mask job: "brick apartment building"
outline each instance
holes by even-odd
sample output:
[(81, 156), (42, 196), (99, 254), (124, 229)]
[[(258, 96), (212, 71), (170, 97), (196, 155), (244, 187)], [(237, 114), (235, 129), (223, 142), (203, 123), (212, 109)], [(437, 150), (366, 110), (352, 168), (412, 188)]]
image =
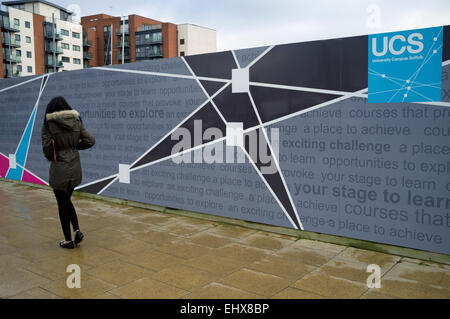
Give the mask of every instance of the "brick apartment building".
[(3, 2), (0, 11), (0, 38), (2, 45), (0, 52), (0, 78), (24, 76), (60, 71), (74, 70), (83, 68), (82, 25), (73, 21), (71, 12), (59, 6), (46, 1), (28, 0), (21, 1), (9, 1)]
[(72, 13), (64, 8), (52, 3), (42, 0), (3, 1), (0, 10), (0, 41), (2, 45), (0, 52), (0, 78), (26, 76), (54, 72), (58, 72), (114, 64), (126, 63), (158, 58), (167, 58), (195, 54), (207, 53), (216, 51), (216, 31), (211, 29), (189, 24), (182, 24), (178, 25), (168, 22), (163, 22), (133, 14), (123, 18), (103, 14), (99, 14), (82, 17), (80, 23), (73, 20)]
[[(98, 66), (122, 63), (122, 43), (124, 46), (124, 62), (135, 62), (140, 60), (158, 58), (166, 58), (178, 56), (177, 47), (177, 25), (172, 23), (165, 23), (152, 19), (136, 15), (130, 15), (124, 20), (119, 17), (115, 17), (104, 14), (99, 14), (95, 15), (87, 16), (81, 18), (81, 23), (88, 43), (85, 47), (85, 52), (90, 58), (85, 60), (85, 66)], [(124, 34), (124, 41), (121, 39)]]

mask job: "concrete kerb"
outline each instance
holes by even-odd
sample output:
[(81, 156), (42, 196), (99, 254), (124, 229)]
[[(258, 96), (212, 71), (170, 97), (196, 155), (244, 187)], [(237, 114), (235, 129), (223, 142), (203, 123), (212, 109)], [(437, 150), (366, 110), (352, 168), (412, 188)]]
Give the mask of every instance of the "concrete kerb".
[[(446, 264), (450, 265), (450, 255), (443, 254), (410, 248), (378, 243), (351, 238), (325, 234), (308, 231), (304, 231), (282, 227), (263, 224), (236, 219), (202, 213), (171, 208), (148, 204), (100, 195), (74, 191), (74, 196), (103, 201), (116, 204), (156, 211), (164, 213), (206, 220), (214, 222), (239, 226), (251, 229), (269, 232), (296, 237), (299, 240), (304, 239), (313, 240), (374, 251), (399, 256)], [(48, 186), (34, 184), (26, 182), (7, 179), (0, 179), (0, 180), (14, 184), (50, 190), (52, 189)]]

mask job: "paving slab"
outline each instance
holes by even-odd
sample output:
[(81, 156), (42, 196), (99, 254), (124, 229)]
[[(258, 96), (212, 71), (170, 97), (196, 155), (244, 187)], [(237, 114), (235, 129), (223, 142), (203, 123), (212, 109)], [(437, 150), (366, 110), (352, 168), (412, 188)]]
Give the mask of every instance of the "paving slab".
[[(60, 298), (85, 298), (106, 299), (129, 298), (229, 298), (237, 299), (270, 298), (296, 299), (345, 298), (381, 299), (388, 298), (435, 298), (450, 299), (450, 265), (333, 244), (234, 225), (164, 212), (128, 206), (77, 196), (72, 198), (86, 239), (74, 250), (61, 249), (58, 244), (63, 238), (54, 195), (48, 188), (35, 188), (22, 184), (0, 181), (0, 197), (3, 209), (0, 213), (0, 298), (35, 299)], [(366, 282), (369, 275), (366, 271), (368, 264), (378, 264), (381, 269), (381, 288), (368, 288)], [(74, 264), (81, 267), (81, 288), (69, 288), (67, 266)]]

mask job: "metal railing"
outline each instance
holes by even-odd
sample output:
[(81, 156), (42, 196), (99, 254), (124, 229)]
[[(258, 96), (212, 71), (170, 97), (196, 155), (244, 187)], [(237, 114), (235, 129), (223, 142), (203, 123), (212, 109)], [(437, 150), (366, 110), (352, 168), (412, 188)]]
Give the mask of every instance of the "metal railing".
[(85, 52), (83, 52), (83, 59), (92, 59), (92, 54)]
[(5, 57), (4, 55), (4, 60), (9, 63), (9, 62), (14, 63), (21, 63), (22, 61), (21, 62), (21, 57), (17, 56), (10, 56), (6, 55)]
[(20, 43), (21, 42), (14, 39), (2, 38), (2, 44), (7, 46), (11, 45), (9, 46), (17, 48), (21, 46)]
[(51, 52), (55, 51), (55, 53), (60, 54), (64, 53), (63, 52), (63, 50), (60, 46), (56, 46), (56, 51), (53, 47), (53, 45), (45, 45), (45, 51), (47, 52)]
[(5, 75), (5, 78), (9, 78), (20, 77), (22, 76), (22, 73), (18, 71), (11, 73), (7, 72)]
[(122, 34), (129, 35), (129, 29), (127, 28), (123, 31), (122, 31), (121, 27), (119, 30), (116, 30), (115, 35), (120, 36), (122, 36)]
[[(53, 39), (53, 32), (49, 31), (51, 32), (44, 31), (44, 35), (46, 37), (44, 38)], [(58, 33), (55, 33), (55, 39), (58, 40), (63, 40), (62, 35)]]
[[(49, 61), (47, 60), (46, 62), (46, 66), (51, 67), (55, 66), (54, 65), (53, 61)], [(56, 67), (62, 67), (64, 66), (62, 61), (57, 61), (56, 63)]]
[(162, 25), (160, 24), (156, 24), (158, 25), (143, 25), (137, 28), (138, 33), (140, 31), (145, 31), (158, 29), (162, 29)]
[[(130, 60), (130, 55), (126, 54), (124, 56), (124, 60)], [(117, 60), (120, 61), (122, 60), (122, 54), (118, 54), (117, 56)]]
[(88, 47), (92, 47), (92, 42), (91, 40), (83, 39), (83, 46)]
[(19, 32), (20, 30), (20, 26), (15, 24), (12, 24), (9, 22), (2, 21), (1, 25), (2, 29), (7, 30), (5, 31)]
[[(116, 48), (121, 48), (122, 46), (122, 41), (120, 41), (116, 43)], [(130, 41), (124, 41), (124, 47), (130, 47)]]

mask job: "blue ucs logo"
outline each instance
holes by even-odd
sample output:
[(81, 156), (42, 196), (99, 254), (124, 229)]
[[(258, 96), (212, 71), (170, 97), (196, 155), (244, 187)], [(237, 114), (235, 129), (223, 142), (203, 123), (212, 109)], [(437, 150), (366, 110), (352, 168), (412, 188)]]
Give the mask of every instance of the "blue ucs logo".
[(420, 102), (441, 101), (442, 46), (443, 40), (443, 26), (424, 29), (369, 35), (368, 51), (368, 83), (369, 103)]

